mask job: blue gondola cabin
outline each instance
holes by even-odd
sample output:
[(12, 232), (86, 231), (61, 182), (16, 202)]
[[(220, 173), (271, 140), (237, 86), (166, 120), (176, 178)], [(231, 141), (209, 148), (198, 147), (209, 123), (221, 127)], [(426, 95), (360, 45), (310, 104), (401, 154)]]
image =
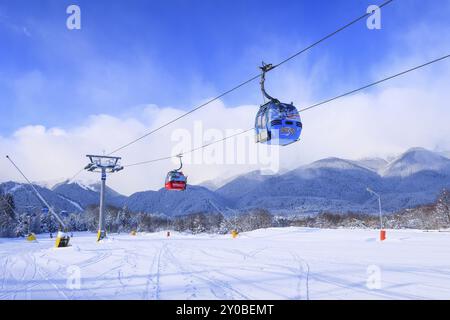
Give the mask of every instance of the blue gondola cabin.
[(286, 104), (275, 100), (272, 100), (261, 106), (258, 112), (255, 120), (256, 142), (259, 143), (263, 143), (271, 145), (280, 145), (285, 146), (298, 141), (300, 137), (302, 129), (302, 124), (300, 116), (296, 108), (291, 104)]

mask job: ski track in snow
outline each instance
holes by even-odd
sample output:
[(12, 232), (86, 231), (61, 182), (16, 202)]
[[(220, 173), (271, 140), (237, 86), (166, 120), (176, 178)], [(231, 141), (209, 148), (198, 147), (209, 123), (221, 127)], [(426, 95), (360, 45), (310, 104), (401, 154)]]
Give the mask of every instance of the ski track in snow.
[[(259, 230), (240, 234), (236, 240), (229, 235), (190, 235), (173, 232), (171, 237), (167, 238), (164, 233), (129, 235), (113, 235), (107, 240), (97, 244), (94, 234), (78, 233), (72, 240), (72, 247), (60, 249), (52, 248), (54, 240), (40, 235), (37, 242), (30, 243), (20, 239), (2, 239), (0, 246), (0, 300), (13, 299), (221, 299), (229, 300), (284, 299), (450, 299), (450, 256), (448, 252), (450, 233), (426, 233), (418, 231), (388, 231), (388, 240), (383, 243), (376, 241), (377, 230), (325, 230), (297, 228)], [(381, 273), (381, 289), (371, 290), (366, 287), (368, 265), (380, 266)], [(71, 289), (66, 286), (67, 270), (71, 266), (77, 266), (81, 273), (81, 289)]]
[(7, 268), (9, 260), (9, 258), (7, 255), (4, 259), (4, 262), (2, 266), (2, 271), (3, 269), (2, 276), (2, 280), (1, 289), (2, 291), (5, 287), (6, 282), (7, 278)]
[(146, 284), (146, 288), (143, 295), (143, 299), (146, 300), (152, 299), (159, 300), (160, 272), (161, 256), (167, 245), (163, 244), (156, 255), (155, 254), (149, 269), (148, 276)]
[[(274, 275), (278, 277), (286, 277), (286, 273), (278, 270), (276, 271), (270, 271), (266, 269), (262, 271), (265, 268), (259, 267), (265, 263), (257, 260), (256, 255), (264, 251), (268, 247), (256, 249), (247, 253), (237, 249), (229, 250), (227, 251), (234, 255), (233, 260), (240, 258), (245, 260), (254, 258), (256, 265), (250, 266), (244, 266), (232, 267), (236, 270), (248, 272), (252, 274), (262, 273), (266, 276), (261, 278), (261, 281), (253, 281), (253, 282), (246, 280), (246, 286), (261, 291), (273, 291), (273, 289), (269, 287), (265, 287), (260, 284), (268, 275)], [(210, 272), (232, 280), (229, 281), (237, 284), (243, 280), (242, 278), (234, 275), (227, 270), (227, 268), (216, 268)], [(290, 297), (286, 295), (282, 292), (273, 292), (277, 299), (295, 299), (295, 297)], [(280, 269), (286, 269), (286, 267), (278, 264), (265, 264), (266, 268), (268, 266)], [(241, 296), (240, 299), (255, 299), (238, 291)], [(209, 256), (211, 255), (204, 250), (201, 250), (202, 254)], [(294, 270), (293, 274), (298, 275), (298, 270)], [(300, 293), (300, 283), (296, 291)], [(289, 272), (294, 268), (287, 268)], [(204, 268), (208, 266), (207, 264), (203, 264)]]
[(203, 272), (191, 266), (186, 268), (183, 264), (171, 251), (172, 250), (167, 249), (166, 252), (170, 260), (180, 271), (180, 273), (189, 274), (194, 278), (199, 280), (205, 283), (206, 285), (217, 299), (250, 299), (239, 291), (231, 287), (231, 285), (225, 281), (218, 279), (212, 276), (212, 272), (207, 271), (205, 276), (202, 275)]
[(34, 255), (33, 255), (29, 253), (25, 256), (27, 261), (27, 262), (35, 268), (34, 276), (32, 278), (33, 280), (36, 279), (36, 274), (39, 274), (41, 279), (44, 279), (47, 283), (51, 285), (62, 299), (68, 300), (69, 298), (68, 297), (60, 287), (52, 280), (51, 275), (51, 274), (39, 266)]

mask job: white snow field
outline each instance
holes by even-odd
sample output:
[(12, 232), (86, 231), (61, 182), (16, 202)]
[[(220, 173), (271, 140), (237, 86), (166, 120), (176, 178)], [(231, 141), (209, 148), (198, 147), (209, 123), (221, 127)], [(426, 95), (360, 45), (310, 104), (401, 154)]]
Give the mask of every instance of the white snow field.
[[(386, 242), (378, 242), (378, 230), (327, 230), (290, 227), (292, 228), (267, 229), (244, 233), (234, 240), (228, 235), (191, 235), (175, 233), (168, 239), (164, 233), (129, 235), (112, 235), (104, 242), (96, 243), (94, 233), (76, 233), (71, 247), (59, 249), (52, 248), (54, 240), (42, 234), (35, 243), (28, 243), (22, 239), (0, 239), (0, 299), (227, 299), (450, 299), (450, 232), (396, 231), (388, 229)], [(75, 276), (80, 273), (79, 283)]]

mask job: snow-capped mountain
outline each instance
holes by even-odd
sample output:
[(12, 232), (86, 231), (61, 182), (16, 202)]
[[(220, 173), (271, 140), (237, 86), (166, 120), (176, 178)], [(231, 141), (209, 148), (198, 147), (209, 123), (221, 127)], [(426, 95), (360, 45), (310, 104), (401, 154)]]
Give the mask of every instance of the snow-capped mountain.
[(217, 190), (216, 193), (222, 197), (230, 199), (237, 198), (241, 197), (255, 188), (268, 179), (273, 176), (264, 175), (259, 171), (257, 170), (235, 178)]
[(449, 159), (450, 159), (450, 151), (446, 150), (447, 151), (438, 151), (438, 154), (443, 156)]
[[(76, 181), (74, 182), (66, 181), (54, 186), (52, 190), (58, 194), (63, 196), (69, 199), (72, 199), (78, 203), (81, 207), (85, 208), (90, 205), (97, 205), (99, 202), (100, 184), (98, 183), (90, 185), (82, 184), (84, 183)], [(127, 198), (107, 186), (106, 185), (105, 192), (105, 202), (108, 204), (119, 207), (122, 207), (125, 202)]]
[(250, 208), (263, 207), (279, 213), (292, 213), (311, 214), (326, 210), (339, 212), (359, 209), (368, 199), (365, 189), (368, 185), (378, 187), (380, 177), (374, 172), (350, 161), (336, 158), (327, 158), (278, 176), (263, 176), (256, 179), (242, 181), (239, 178), (222, 188), (227, 191), (223, 196), (235, 204), (237, 208)]
[[(171, 192), (164, 190), (139, 192), (126, 197), (107, 187), (106, 192), (106, 202), (117, 207), (125, 206), (134, 211), (170, 215), (179, 215), (197, 212), (227, 212), (229, 208), (244, 211), (253, 208), (266, 208), (275, 213), (286, 214), (314, 214), (325, 211), (336, 212), (346, 212), (351, 211), (377, 213), (377, 199), (366, 191), (368, 186), (382, 194), (383, 211), (393, 212), (401, 209), (434, 202), (440, 192), (445, 188), (450, 189), (450, 160), (438, 153), (419, 148), (414, 148), (389, 161), (377, 158), (368, 158), (360, 160), (351, 160), (336, 158), (326, 158), (298, 168), (294, 170), (275, 175), (263, 175), (259, 170), (238, 176), (217, 189), (211, 190), (202, 186), (189, 186), (186, 192)], [(80, 182), (70, 182), (66, 181), (57, 185), (51, 190), (42, 187), (38, 187), (50, 204), (60, 210), (71, 212), (80, 212), (89, 205), (97, 205), (99, 201), (99, 184), (88, 185)], [(12, 193), (19, 209), (40, 205), (35, 196), (28, 190), (29, 186), (17, 183), (10, 182), (0, 184), (5, 193)]]
[[(244, 176), (241, 174), (236, 174), (238, 175), (233, 175), (219, 179), (215, 180), (211, 180), (203, 181), (203, 182), (198, 185), (202, 186), (210, 190), (215, 191), (237, 178)], [(253, 174), (251, 171), (250, 173), (243, 174), (245, 175), (245, 176)], [(258, 172), (260, 171), (255, 171)]]
[(395, 176), (406, 177), (422, 171), (433, 171), (446, 173), (450, 173), (450, 159), (438, 154), (439, 153), (432, 152), (422, 148), (413, 148), (395, 159), (382, 169), (380, 173), (384, 176)]
[(51, 189), (53, 189), (53, 187), (61, 183), (63, 183), (68, 179), (66, 178), (58, 178), (60, 179), (56, 179), (37, 181), (32, 181), (32, 182), (34, 185), (38, 185), (44, 188)]
[(305, 170), (324, 169), (350, 170), (369, 170), (362, 166), (356, 161), (347, 160), (334, 157), (329, 157), (331, 158), (327, 158), (320, 160), (316, 161), (308, 165), (299, 168), (294, 171), (300, 172), (304, 172)]
[(133, 211), (145, 212), (157, 214), (162, 214), (171, 216), (202, 212), (215, 212), (218, 210), (225, 211), (230, 204), (216, 193), (206, 188), (198, 186), (188, 186), (187, 191), (179, 192), (168, 191), (164, 189), (157, 191), (148, 191), (135, 193), (128, 198), (125, 204), (127, 208)]
[[(3, 193), (12, 194), (13, 196), (15, 205), (17, 210), (22, 212), (26, 211), (35, 212), (40, 210), (44, 205), (36, 196), (28, 184), (13, 182), (0, 183), (0, 189)], [(33, 185), (46, 200), (56, 211), (79, 212), (83, 211), (83, 207), (75, 200), (38, 185)]]
[(382, 159), (365, 159), (357, 161), (335, 158), (322, 159), (279, 176), (271, 177), (266, 180), (250, 180), (239, 178), (218, 190), (226, 190), (223, 196), (239, 208), (262, 207), (281, 213), (298, 213), (309, 214), (323, 211), (340, 212), (354, 211), (371, 212), (377, 212), (377, 200), (365, 190), (369, 186), (383, 195), (383, 209), (392, 212), (400, 209), (433, 202), (443, 188), (450, 188), (450, 160), (436, 153), (420, 148), (413, 148), (389, 162)]
[(364, 158), (359, 160), (354, 161), (352, 161), (360, 166), (361, 166), (373, 171), (378, 172), (388, 165), (389, 163), (386, 159), (378, 158)]

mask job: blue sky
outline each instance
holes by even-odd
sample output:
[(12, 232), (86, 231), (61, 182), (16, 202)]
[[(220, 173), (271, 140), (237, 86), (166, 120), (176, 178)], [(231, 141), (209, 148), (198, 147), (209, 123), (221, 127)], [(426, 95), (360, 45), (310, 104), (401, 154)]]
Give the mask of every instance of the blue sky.
[[(77, 125), (90, 114), (104, 113), (119, 115), (143, 104), (153, 104), (188, 109), (200, 101), (216, 94), (255, 74), (259, 61), (276, 62), (361, 14), (373, 0), (269, 1), (236, 1), (224, 0), (160, 1), (136, 0), (126, 1), (0, 0), (0, 104), (3, 115), (9, 120), (0, 122), (0, 134), (7, 136), (22, 126), (30, 124), (65, 127)], [(333, 66), (314, 94), (319, 98), (338, 89), (335, 84), (345, 78), (354, 84), (366, 82), (373, 76), (367, 69), (375, 66), (392, 51), (398, 35), (410, 28), (411, 23), (445, 23), (449, 10), (442, 10), (439, 3), (448, 9), (448, 1), (433, 1), (397, 0), (383, 11), (383, 30), (370, 32), (362, 22), (285, 66), (292, 72), (310, 72), (310, 67), (324, 57), (332, 61)], [(250, 104), (261, 101), (256, 82), (225, 99), (231, 104)], [(79, 4), (82, 11), (82, 31), (70, 31), (65, 28), (66, 8), (71, 3)]]
[[(185, 111), (257, 74), (260, 61), (277, 63), (364, 13), (369, 5), (383, 2), (371, 0), (239, 0), (130, 0), (126, 1), (112, 0), (0, 0), (0, 148), (12, 155), (35, 180), (59, 180), (70, 177), (86, 164), (84, 154), (109, 151), (180, 115)], [(328, 156), (356, 159), (363, 157), (390, 157), (417, 146), (435, 150), (450, 151), (449, 101), (450, 63), (446, 61), (333, 103), (302, 115), (304, 126), (302, 141), (282, 149), (279, 159), (281, 168), (286, 171)], [(382, 30), (369, 30), (362, 21), (270, 73), (267, 82), (268, 92), (284, 101), (292, 101), (300, 108), (446, 54), (450, 53), (450, 0), (396, 0), (382, 10)], [(174, 152), (176, 130), (181, 129), (184, 135), (204, 143), (220, 139), (228, 129), (247, 129), (252, 126), (258, 105), (262, 100), (257, 80), (219, 101), (121, 152), (126, 164), (167, 156)], [(167, 171), (177, 164), (169, 161), (127, 170), (126, 174), (116, 175), (108, 182), (119, 191), (128, 194), (138, 190), (159, 189)], [(190, 162), (186, 159), (191, 183), (227, 177), (258, 169), (254, 164)], [(82, 30), (69, 31), (66, 27), (66, 9), (71, 3), (81, 6)], [(0, 182), (19, 178), (5, 161), (0, 162)], [(200, 124), (211, 131), (195, 136), (195, 126)], [(244, 147), (236, 155), (251, 154), (250, 148)], [(85, 173), (80, 179), (94, 178)], [(254, 142), (250, 132), (248, 141)]]

